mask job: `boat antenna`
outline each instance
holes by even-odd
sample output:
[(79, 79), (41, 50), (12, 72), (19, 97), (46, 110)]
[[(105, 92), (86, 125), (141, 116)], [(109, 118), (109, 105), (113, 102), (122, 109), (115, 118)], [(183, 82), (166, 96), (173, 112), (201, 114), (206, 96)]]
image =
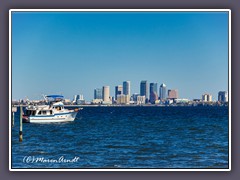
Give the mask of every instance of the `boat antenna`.
[(43, 97), (46, 102), (48, 102), (47, 96), (43, 94), (42, 95)]
[(30, 105), (31, 102), (30, 101), (26, 95), (25, 99), (28, 105)]

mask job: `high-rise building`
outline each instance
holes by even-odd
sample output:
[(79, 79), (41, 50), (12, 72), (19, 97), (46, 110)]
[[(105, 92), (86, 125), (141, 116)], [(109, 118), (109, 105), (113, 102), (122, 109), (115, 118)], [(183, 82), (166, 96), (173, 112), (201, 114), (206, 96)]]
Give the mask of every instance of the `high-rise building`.
[(168, 90), (168, 99), (178, 99), (178, 90), (174, 89), (172, 90)]
[(144, 96), (137, 96), (137, 104), (140, 105), (145, 104), (146, 100), (146, 97)]
[(74, 95), (74, 98), (72, 103), (75, 104), (79, 104), (80, 100), (82, 103), (84, 100), (83, 95), (81, 94), (79, 95)]
[(102, 98), (103, 96), (103, 101), (108, 102), (110, 101), (110, 87), (108, 86), (103, 86), (102, 95), (103, 93)]
[(135, 94), (132, 94), (132, 101), (137, 102), (137, 97), (141, 95), (137, 93), (133, 93)]
[(103, 99), (102, 94), (103, 96), (102, 89), (101, 88), (98, 88), (94, 89), (94, 99)]
[(145, 99), (147, 103), (148, 101), (148, 84), (146, 80), (142, 80), (144, 81), (141, 81), (140, 86), (140, 96), (145, 96)]
[(226, 91), (220, 91), (218, 94), (218, 101), (221, 102), (228, 102), (228, 92)]
[(115, 86), (115, 100), (117, 100), (117, 96), (123, 94), (123, 89), (122, 85), (117, 85), (119, 86)]
[(76, 103), (79, 98), (80, 100), (80, 95), (74, 95), (73, 103)]
[(159, 96), (160, 100), (165, 100), (167, 97), (167, 89), (165, 84), (164, 83), (160, 85), (159, 92)]
[(80, 95), (80, 97), (77, 101), (78, 106), (80, 104), (85, 104), (85, 101), (83, 95)]
[(130, 100), (130, 99), (129, 95), (128, 95), (121, 94), (117, 96), (117, 104), (129, 104)]
[(158, 99), (157, 88), (157, 83), (150, 83), (150, 103), (154, 104), (157, 99)]
[(124, 81), (123, 84), (123, 94), (125, 95), (129, 95), (130, 98), (130, 81)]
[(207, 102), (211, 102), (212, 100), (212, 95), (210, 94), (203, 94), (202, 97), (202, 101)]

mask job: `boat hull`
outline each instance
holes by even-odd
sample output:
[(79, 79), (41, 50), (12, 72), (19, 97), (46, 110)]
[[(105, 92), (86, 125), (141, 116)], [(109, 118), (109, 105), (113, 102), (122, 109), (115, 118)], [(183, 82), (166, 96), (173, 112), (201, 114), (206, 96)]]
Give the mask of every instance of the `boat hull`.
[(27, 120), (25, 120), (26, 122), (33, 123), (50, 123), (65, 122), (69, 122), (74, 121), (78, 112), (77, 112), (73, 111), (75, 112), (62, 113), (46, 116), (29, 116)]

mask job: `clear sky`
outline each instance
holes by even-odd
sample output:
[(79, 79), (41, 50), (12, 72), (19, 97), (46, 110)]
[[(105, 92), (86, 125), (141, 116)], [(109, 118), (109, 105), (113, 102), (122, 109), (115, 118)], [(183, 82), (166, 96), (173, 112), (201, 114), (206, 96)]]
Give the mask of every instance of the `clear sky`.
[(158, 83), (158, 89), (161, 83), (165, 83), (168, 89), (178, 89), (180, 98), (201, 98), (202, 93), (211, 93), (216, 100), (218, 91), (228, 90), (228, 12), (222, 12), (13, 12), (12, 17), (12, 94), (13, 100), (23, 99), (27, 97), (31, 99), (40, 99), (42, 94), (61, 94), (70, 99), (76, 94), (83, 94), (86, 100), (93, 100), (94, 89), (106, 85), (110, 85), (110, 94), (114, 96), (114, 87), (127, 80), (131, 82), (131, 93), (140, 93), (140, 80), (146, 80)]

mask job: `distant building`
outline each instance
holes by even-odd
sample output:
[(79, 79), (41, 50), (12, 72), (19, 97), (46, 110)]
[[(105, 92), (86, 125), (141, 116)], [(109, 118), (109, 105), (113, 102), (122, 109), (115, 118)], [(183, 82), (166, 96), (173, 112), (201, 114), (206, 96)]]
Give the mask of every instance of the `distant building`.
[(154, 104), (157, 99), (158, 101), (157, 87), (157, 83), (150, 83), (150, 103)]
[(123, 94), (125, 95), (129, 95), (127, 96), (129, 99), (130, 102), (130, 81), (124, 81), (123, 84)]
[(111, 99), (110, 101), (102, 101), (101, 103), (104, 105), (111, 105), (112, 103)]
[(134, 93), (132, 96), (132, 101), (137, 102), (137, 97), (141, 95), (137, 93)]
[(71, 100), (69, 99), (64, 99), (64, 104), (71, 104)]
[(130, 81), (124, 81), (123, 84), (123, 94), (125, 95), (129, 95), (130, 98)]
[(102, 95), (103, 97), (103, 92), (101, 88), (97, 88), (95, 89), (94, 90), (94, 99), (103, 99), (103, 98)]
[[(71, 105), (72, 103), (73, 102), (69, 99), (63, 99), (63, 103), (66, 105)], [(37, 104), (41, 104), (41, 103), (45, 104), (45, 100), (42, 102), (36, 103), (32, 102), (32, 103)]]
[(203, 94), (202, 97), (202, 101), (205, 102), (212, 102), (212, 95), (210, 94)]
[(226, 91), (220, 91), (218, 94), (218, 101), (221, 102), (228, 102), (228, 92)]
[(165, 100), (167, 97), (167, 89), (165, 84), (161, 84), (159, 90), (159, 99), (161, 100)]
[(110, 96), (110, 87), (108, 86), (103, 86), (102, 94), (103, 100), (104, 102), (108, 103), (110, 101), (111, 103)]
[(115, 100), (117, 100), (117, 96), (123, 94), (123, 86), (121, 85), (117, 85), (119, 86), (115, 86)]
[(101, 104), (102, 103), (102, 99), (93, 99), (91, 103), (94, 104)]
[(73, 102), (74, 103), (76, 103), (79, 98), (80, 100), (80, 95), (74, 95)]
[(110, 95), (110, 100), (113, 105), (115, 102), (115, 98), (111, 96)]
[(145, 96), (137, 96), (137, 103), (138, 105), (145, 104), (146, 100)]
[(187, 99), (175, 99), (174, 101), (177, 103), (187, 103), (191, 100)]
[(84, 100), (84, 98), (82, 94), (80, 95), (79, 96), (79, 100)]
[(83, 95), (74, 95), (74, 98), (72, 103), (75, 104), (79, 104), (80, 100), (83, 101), (84, 100)]
[(83, 100), (78, 99), (77, 102), (78, 105), (85, 104), (86, 102), (83, 98)]
[(82, 104), (85, 104), (85, 101), (83, 95), (79, 95), (79, 99), (75, 102), (79, 105)]
[(200, 99), (193, 99), (193, 102), (200, 102), (202, 100)]
[(130, 99), (129, 95), (128, 95), (121, 94), (117, 96), (117, 104), (129, 104), (130, 103)]
[(140, 86), (140, 96), (145, 96), (145, 99), (147, 103), (148, 101), (148, 84), (146, 80), (142, 80), (144, 81), (141, 81)]
[(178, 90), (174, 89), (172, 90), (168, 90), (168, 99), (178, 99)]

